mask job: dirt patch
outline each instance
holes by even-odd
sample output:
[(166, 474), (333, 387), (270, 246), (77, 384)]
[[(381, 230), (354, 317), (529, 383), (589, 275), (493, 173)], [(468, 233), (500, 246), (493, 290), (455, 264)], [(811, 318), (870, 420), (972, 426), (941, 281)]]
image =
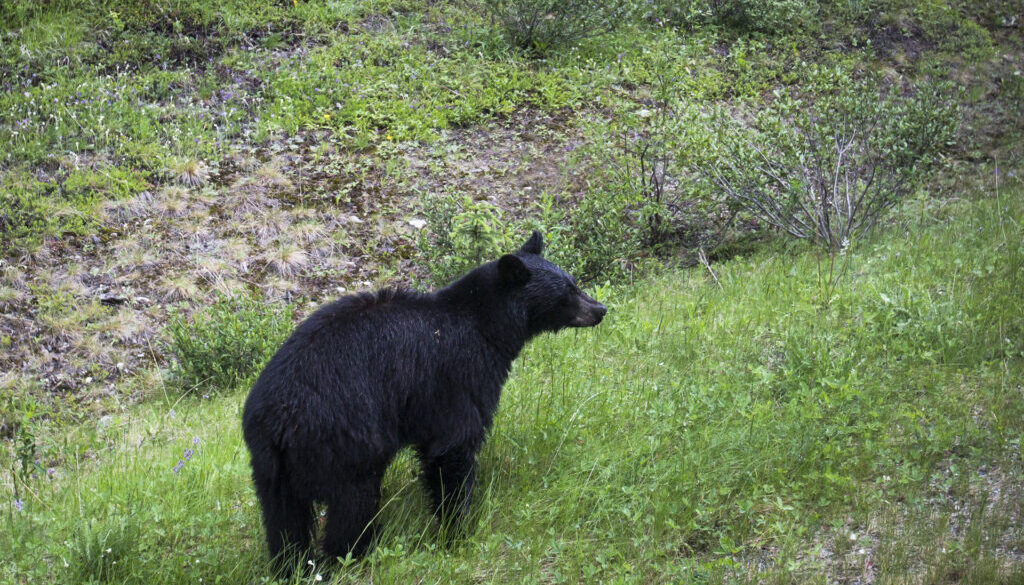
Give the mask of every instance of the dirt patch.
[(539, 195), (546, 191), (556, 193), (572, 189), (571, 172), (567, 175), (564, 169), (566, 157), (580, 140), (578, 131), (570, 126), (567, 115), (521, 111), (506, 119), (478, 127), (447, 130), (437, 143), (407, 151), (405, 157), (411, 173), (410, 188), (417, 193), (454, 193), (467, 195), (475, 199), (486, 199), (499, 206), (512, 218), (521, 219), (530, 214)]
[[(417, 227), (409, 221), (419, 217), (425, 193), (447, 193), (488, 200), (500, 206), (512, 221), (528, 216), (540, 192), (566, 189), (563, 162), (576, 133), (564, 116), (527, 111), (482, 126), (447, 130), (437, 141), (401, 143), (380, 152), (351, 153), (325, 132), (312, 131), (293, 136), (281, 136), (258, 146), (241, 145), (219, 161), (194, 161), (209, 172), (160, 178), (160, 184), (127, 200), (104, 204), (99, 228), (92, 235), (51, 240), (31, 256), (7, 264), (0, 273), (0, 337), (9, 345), (0, 358), (0, 369), (33, 377), (46, 392), (90, 396), (123, 391), (119, 383), (142, 370), (165, 365), (160, 334), (172, 306), (197, 309), (217, 295), (251, 294), (271, 302), (299, 302), (306, 308), (350, 291), (395, 282), (409, 284), (426, 276), (416, 258)], [(132, 396), (142, 396), (146, 388), (132, 388)]]
[(870, 42), (879, 58), (886, 61), (898, 61), (908, 64), (916, 62), (922, 55), (934, 49), (935, 43), (927, 39), (924, 32), (914, 25), (905, 25), (876, 23), (868, 27)]

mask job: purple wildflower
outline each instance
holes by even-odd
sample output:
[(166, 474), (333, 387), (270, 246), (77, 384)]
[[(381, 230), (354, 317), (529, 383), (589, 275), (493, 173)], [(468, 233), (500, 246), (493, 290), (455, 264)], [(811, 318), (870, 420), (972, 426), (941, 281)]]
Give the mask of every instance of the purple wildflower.
[(15, 510), (19, 512), (23, 510), (24, 504), (22, 500), (17, 498), (14, 502), (14, 506)]

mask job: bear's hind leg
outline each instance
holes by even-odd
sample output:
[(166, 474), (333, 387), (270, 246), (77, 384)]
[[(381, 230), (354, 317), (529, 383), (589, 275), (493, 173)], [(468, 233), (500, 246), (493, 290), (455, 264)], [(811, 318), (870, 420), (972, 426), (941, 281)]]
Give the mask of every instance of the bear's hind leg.
[(262, 509), (268, 547), (271, 559), (278, 563), (284, 568), (295, 560), (296, 556), (307, 552), (310, 547), (314, 518), (314, 510), (312, 502), (298, 498), (287, 489), (281, 486), (260, 485), (257, 481), (257, 493)]
[(373, 522), (378, 510), (382, 475), (372, 475), (356, 482), (342, 483), (336, 486), (327, 505), (327, 515), (326, 532), (323, 547), (328, 559), (343, 558), (350, 552), (355, 559), (365, 553), (374, 536)]

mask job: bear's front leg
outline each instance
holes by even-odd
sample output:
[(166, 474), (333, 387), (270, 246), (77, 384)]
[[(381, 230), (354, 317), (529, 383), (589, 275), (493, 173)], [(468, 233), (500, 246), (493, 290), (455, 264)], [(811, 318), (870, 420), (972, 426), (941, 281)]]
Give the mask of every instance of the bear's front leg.
[(476, 457), (480, 444), (480, 439), (474, 438), (434, 455), (426, 455), (424, 449), (420, 450), (425, 481), (434, 505), (434, 512), (443, 527), (463, 528), (467, 520), (475, 478), (476, 466)]

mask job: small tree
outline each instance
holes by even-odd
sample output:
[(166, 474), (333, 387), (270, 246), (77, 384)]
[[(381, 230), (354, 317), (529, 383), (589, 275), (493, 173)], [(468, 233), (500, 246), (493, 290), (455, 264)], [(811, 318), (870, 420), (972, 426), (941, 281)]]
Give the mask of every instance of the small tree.
[(901, 96), (895, 86), (882, 89), (873, 83), (849, 81), (832, 72), (827, 84), (814, 83), (812, 95), (818, 96), (807, 101), (780, 93), (773, 104), (757, 116), (750, 127), (720, 111), (713, 118), (720, 126), (720, 151), (702, 162), (701, 168), (727, 196), (760, 219), (797, 238), (811, 239), (836, 252), (862, 233), (870, 230), (885, 212), (913, 191), (938, 157), (939, 151), (951, 138), (958, 124), (958, 110), (934, 87), (923, 88), (910, 97)]

